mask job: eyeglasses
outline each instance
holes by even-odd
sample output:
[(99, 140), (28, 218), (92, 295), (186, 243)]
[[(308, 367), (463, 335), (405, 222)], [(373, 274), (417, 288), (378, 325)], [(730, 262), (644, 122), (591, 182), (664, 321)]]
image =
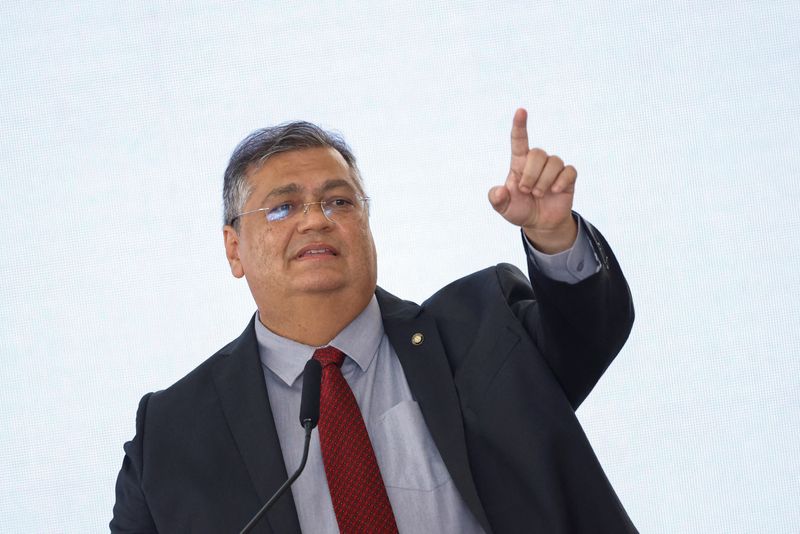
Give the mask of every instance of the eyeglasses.
[(335, 223), (358, 219), (362, 217), (364, 213), (368, 213), (368, 202), (371, 198), (358, 195), (345, 195), (339, 194), (334, 197), (320, 201), (304, 203), (299, 201), (286, 200), (273, 207), (267, 207), (255, 209), (238, 214), (231, 219), (230, 224), (234, 224), (236, 220), (243, 216), (258, 212), (264, 212), (268, 224), (281, 223), (290, 220), (300, 213), (306, 216), (311, 206), (319, 205), (325, 218)]

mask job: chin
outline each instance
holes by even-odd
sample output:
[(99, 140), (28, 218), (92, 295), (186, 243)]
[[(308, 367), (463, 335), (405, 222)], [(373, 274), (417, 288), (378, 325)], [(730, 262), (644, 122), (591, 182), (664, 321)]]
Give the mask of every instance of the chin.
[(313, 277), (304, 277), (300, 280), (295, 280), (294, 286), (296, 290), (309, 293), (326, 293), (340, 290), (345, 288), (347, 284), (340, 277), (322, 276), (315, 276)]

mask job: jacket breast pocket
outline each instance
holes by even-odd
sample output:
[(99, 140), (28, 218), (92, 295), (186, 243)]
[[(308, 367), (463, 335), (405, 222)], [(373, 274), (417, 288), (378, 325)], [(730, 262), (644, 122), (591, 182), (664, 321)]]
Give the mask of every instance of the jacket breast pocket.
[(390, 409), (377, 419), (370, 430), (370, 434), (379, 463), (385, 486), (410, 490), (431, 491), (449, 481), (450, 477), (427, 427), (417, 402), (413, 401), (403, 401)]

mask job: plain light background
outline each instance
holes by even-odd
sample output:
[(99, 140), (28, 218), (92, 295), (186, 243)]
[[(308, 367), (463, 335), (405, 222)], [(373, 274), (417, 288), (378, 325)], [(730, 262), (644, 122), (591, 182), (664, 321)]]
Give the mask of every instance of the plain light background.
[(560, 155), (579, 172), (575, 207), (608, 237), (629, 279), (638, 319), (626, 346), (578, 414), (618, 495), (641, 532), (795, 533), (800, 531), (800, 410), (798, 402), (800, 216), (796, 213), (800, 164), (800, 10), (796, 2), (384, 2), (371, 8), (351, 2), (85, 2), (6, 2), (0, 8), (0, 210), (0, 355), (0, 529), (4, 532), (101, 532), (107, 529), (124, 441), (132, 438), (137, 400), (146, 392), (167, 387), (241, 332), (255, 308), (245, 283), (231, 278), (223, 253), (221, 229), (221, 176), (236, 142), (257, 127), (303, 118), (342, 132), (355, 150), (373, 202), (371, 222), (379, 253), (379, 284), (396, 294), (418, 302), (450, 280), (503, 260), (525, 267), (518, 233), (491, 210), (485, 193), (508, 172), (510, 120), (517, 106), (528, 108), (530, 143)]

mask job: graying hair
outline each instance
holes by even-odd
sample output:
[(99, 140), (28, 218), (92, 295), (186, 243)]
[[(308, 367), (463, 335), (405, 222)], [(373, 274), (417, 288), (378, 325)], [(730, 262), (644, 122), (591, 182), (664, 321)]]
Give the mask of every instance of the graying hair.
[(252, 192), (252, 187), (247, 178), (248, 173), (259, 168), (271, 157), (278, 153), (309, 148), (328, 147), (335, 149), (341, 154), (348, 166), (359, 193), (364, 196), (363, 182), (354, 155), (342, 136), (337, 133), (327, 131), (312, 123), (304, 121), (295, 121), (256, 130), (241, 141), (232, 154), (224, 176), (223, 192), (224, 212), (224, 224), (228, 225), (232, 224), (238, 231), (239, 221), (236, 216), (243, 211), (246, 202)]

